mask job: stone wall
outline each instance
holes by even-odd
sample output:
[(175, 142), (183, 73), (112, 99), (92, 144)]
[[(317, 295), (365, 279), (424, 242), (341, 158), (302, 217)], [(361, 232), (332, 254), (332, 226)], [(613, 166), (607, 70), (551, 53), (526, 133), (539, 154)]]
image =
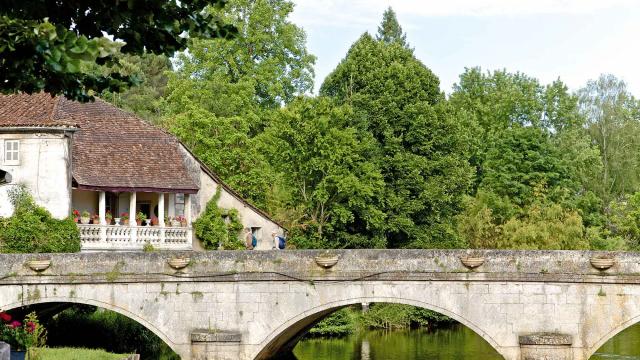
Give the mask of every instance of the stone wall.
[[(0, 255), (0, 309), (6, 310), (28, 304), (57, 301), (65, 301), (91, 304), (122, 313), (149, 328), (186, 359), (265, 359), (290, 346), (302, 331), (315, 322), (340, 307), (365, 302), (386, 302), (408, 304), (434, 310), (451, 317), (475, 331), (507, 359), (561, 359), (586, 360), (601, 345), (620, 331), (640, 320), (640, 253), (600, 253), (576, 251), (336, 250), (310, 251), (263, 251), (112, 253), (32, 255)], [(38, 257), (50, 258), (51, 266), (38, 275), (28, 267), (28, 260)], [(608, 270), (597, 270), (590, 263), (597, 256), (607, 256), (615, 261)], [(190, 257), (189, 265), (181, 270), (172, 269), (167, 261), (180, 256)], [(460, 259), (470, 255), (484, 259), (480, 266), (469, 270)], [(317, 264), (317, 257), (338, 256), (337, 264), (327, 269)]]
[[(54, 217), (61, 219), (69, 216), (71, 203), (70, 147), (70, 138), (61, 133), (46, 133), (21, 132), (17, 133), (0, 133), (0, 169), (11, 174), (12, 178), (12, 184), (0, 186), (0, 217), (9, 216), (14, 212), (7, 196), (9, 189), (16, 184), (24, 184), (32, 194), (36, 202), (51, 212)], [(20, 140), (19, 152), (20, 160), (18, 164), (14, 165), (7, 164), (4, 160), (4, 140)]]

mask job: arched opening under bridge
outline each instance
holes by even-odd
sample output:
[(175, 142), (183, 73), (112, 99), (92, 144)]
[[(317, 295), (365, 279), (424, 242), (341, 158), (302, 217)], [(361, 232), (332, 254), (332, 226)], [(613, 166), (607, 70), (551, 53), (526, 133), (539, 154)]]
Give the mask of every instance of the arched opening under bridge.
[(48, 298), (41, 301), (30, 301), (26, 304), (12, 304), (0, 310), (9, 315), (13, 320), (22, 321), (29, 313), (35, 313), (40, 323), (47, 331), (47, 348), (66, 348), (73, 353), (73, 349), (97, 349), (118, 354), (140, 354), (142, 359), (157, 359), (161, 354), (163, 359), (170, 360), (176, 360), (180, 358), (165, 334), (143, 319), (132, 313), (113, 305), (91, 300), (81, 299), (73, 300)]
[[(439, 353), (437, 358), (449, 358), (441, 352), (451, 353), (452, 358), (482, 358), (488, 360), (505, 359), (496, 349), (496, 343), (491, 337), (470, 321), (439, 307), (411, 300), (382, 298), (359, 298), (329, 304), (307, 311), (292, 318), (276, 330), (263, 343), (255, 359), (280, 359), (317, 360), (334, 359), (337, 355), (341, 359), (367, 359), (372, 360), (401, 359), (423, 359), (425, 355)], [(346, 337), (309, 339), (307, 335), (312, 328), (334, 313), (348, 309), (352, 311), (361, 311), (360, 304), (368, 304), (372, 309), (380, 305), (398, 304), (426, 310), (450, 318), (451, 323), (440, 329), (420, 329), (393, 331), (374, 331), (362, 329)], [(466, 342), (466, 347), (460, 345)]]

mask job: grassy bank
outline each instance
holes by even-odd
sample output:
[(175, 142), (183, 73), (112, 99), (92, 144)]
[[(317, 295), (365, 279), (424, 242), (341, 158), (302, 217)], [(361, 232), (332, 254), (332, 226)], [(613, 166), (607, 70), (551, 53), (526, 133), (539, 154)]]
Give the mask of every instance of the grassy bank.
[(122, 360), (129, 356), (128, 354), (115, 354), (107, 352), (103, 350), (78, 348), (40, 348), (36, 349), (29, 350), (29, 359), (44, 360)]
[(407, 305), (395, 304), (379, 303), (377, 304), (372, 304), (367, 312), (363, 312), (359, 307), (349, 307), (338, 310), (324, 319), (313, 327), (308, 334), (309, 337), (336, 337), (345, 336), (361, 330), (370, 329), (381, 329), (394, 330), (399, 329), (422, 328), (432, 329), (449, 325), (455, 322), (455, 321), (441, 314), (422, 308)]
[(70, 347), (75, 348), (84, 347), (104, 349), (114, 353), (135, 353), (140, 354), (142, 360), (175, 360), (180, 359), (164, 342), (151, 331), (135, 321), (117, 313), (89, 306), (77, 305), (60, 313), (47, 324), (48, 334), (47, 346), (55, 347)]

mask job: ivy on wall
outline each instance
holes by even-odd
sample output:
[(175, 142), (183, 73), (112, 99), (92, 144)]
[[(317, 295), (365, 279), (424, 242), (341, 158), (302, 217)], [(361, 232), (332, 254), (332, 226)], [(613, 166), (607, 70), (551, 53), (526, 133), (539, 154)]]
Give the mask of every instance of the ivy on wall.
[(224, 249), (241, 249), (245, 247), (239, 236), (240, 232), (243, 228), (238, 211), (235, 209), (224, 209), (219, 207), (217, 203), (221, 195), (220, 188), (218, 188), (215, 194), (207, 204), (205, 210), (197, 220), (193, 224), (196, 235), (202, 242), (205, 249), (210, 250), (216, 249), (220, 247)]

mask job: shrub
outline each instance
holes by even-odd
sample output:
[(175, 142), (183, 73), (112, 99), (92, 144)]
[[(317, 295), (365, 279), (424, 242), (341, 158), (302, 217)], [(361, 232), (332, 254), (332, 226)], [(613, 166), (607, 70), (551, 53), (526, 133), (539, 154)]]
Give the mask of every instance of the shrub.
[(354, 311), (348, 308), (343, 308), (331, 314), (318, 323), (308, 331), (310, 336), (331, 337), (337, 337), (349, 335), (356, 330), (357, 316)]
[(31, 195), (22, 187), (16, 187), (10, 191), (10, 199), (14, 208), (14, 213), (11, 217), (0, 220), (0, 251), (8, 253), (44, 253), (67, 252), (80, 252), (80, 238), (78, 228), (71, 217), (63, 220), (54, 219), (47, 210), (40, 206), (36, 205)]
[[(220, 197), (220, 190), (218, 189), (216, 193), (208, 203), (205, 210), (193, 224), (196, 236), (201, 240), (205, 248), (209, 250), (218, 248), (218, 243), (221, 243), (224, 249), (240, 249), (244, 248), (244, 244), (239, 238), (239, 234), (243, 227), (237, 210), (233, 209), (228, 210), (219, 208), (217, 204)], [(227, 221), (224, 220), (227, 216)]]

